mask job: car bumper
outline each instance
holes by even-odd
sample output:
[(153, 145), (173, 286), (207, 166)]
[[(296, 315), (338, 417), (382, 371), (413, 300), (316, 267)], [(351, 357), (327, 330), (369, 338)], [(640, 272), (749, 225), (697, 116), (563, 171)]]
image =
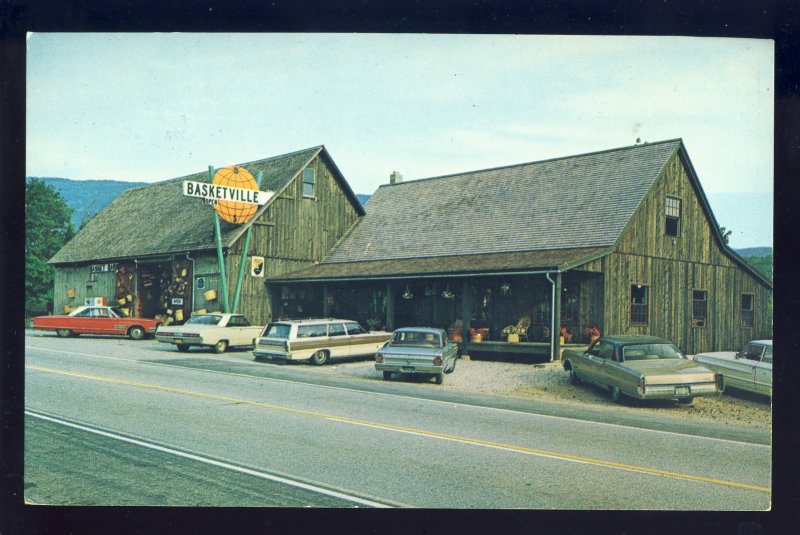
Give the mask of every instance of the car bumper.
[(200, 337), (185, 337), (169, 335), (160, 335), (156, 332), (155, 339), (160, 342), (173, 344), (198, 345), (213, 345), (207, 343)]
[(638, 390), (636, 397), (643, 400), (667, 399), (672, 400), (685, 399), (695, 397), (719, 396), (721, 392), (715, 383), (708, 384), (667, 385), (645, 385), (644, 393)]
[(393, 363), (384, 361), (383, 363), (375, 363), (375, 369), (378, 371), (384, 371), (402, 373), (438, 374), (443, 373), (445, 368), (444, 365), (436, 366), (432, 364), (421, 364)]
[(289, 360), (293, 359), (292, 354), (286, 352), (273, 349), (265, 349), (257, 348), (253, 350), (253, 354), (256, 359), (271, 360)]

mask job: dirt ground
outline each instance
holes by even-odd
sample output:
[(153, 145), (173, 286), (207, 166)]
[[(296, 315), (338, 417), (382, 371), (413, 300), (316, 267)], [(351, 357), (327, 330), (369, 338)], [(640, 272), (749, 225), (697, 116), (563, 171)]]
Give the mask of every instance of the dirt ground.
[[(421, 388), (440, 388), (453, 391), (480, 393), (565, 403), (615, 407), (627, 411), (666, 413), (673, 416), (707, 419), (723, 423), (770, 429), (772, 425), (772, 413), (769, 399), (749, 393), (730, 392), (718, 397), (695, 398), (691, 405), (657, 401), (643, 402), (629, 400), (622, 404), (611, 402), (607, 391), (584, 384), (575, 387), (569, 383), (568, 377), (560, 362), (536, 364), (472, 360), (467, 357), (459, 360), (454, 372), (445, 376), (444, 385), (438, 386), (431, 381), (409, 376), (405, 378), (395, 377), (397, 381), (404, 380)], [(308, 367), (315, 372), (336, 374), (379, 381), (383, 381), (381, 372), (376, 371), (372, 361), (335, 363), (324, 367)]]

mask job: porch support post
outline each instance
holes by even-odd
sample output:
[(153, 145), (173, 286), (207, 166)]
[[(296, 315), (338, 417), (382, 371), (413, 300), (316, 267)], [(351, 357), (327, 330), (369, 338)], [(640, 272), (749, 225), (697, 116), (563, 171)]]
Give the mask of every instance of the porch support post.
[(330, 309), (329, 299), (330, 293), (329, 285), (324, 283), (323, 288), (323, 316), (327, 318), (331, 316)]
[(464, 279), (462, 285), (462, 306), (461, 315), (463, 324), (461, 333), (462, 339), (462, 354), (467, 354), (467, 344), (469, 340), (469, 333), (471, 317), (471, 305), (470, 301), (471, 291), (471, 285), (468, 279)]
[(551, 361), (558, 359), (560, 360), (561, 350), (560, 336), (561, 318), (562, 278), (561, 272), (557, 272), (554, 287), (554, 293), (552, 307), (553, 327), (552, 325), (551, 334), (553, 337), (553, 346), (554, 350), (551, 356)]
[(386, 330), (390, 332), (394, 330), (395, 326), (395, 309), (394, 288), (391, 282), (386, 284), (386, 316), (385, 320)]

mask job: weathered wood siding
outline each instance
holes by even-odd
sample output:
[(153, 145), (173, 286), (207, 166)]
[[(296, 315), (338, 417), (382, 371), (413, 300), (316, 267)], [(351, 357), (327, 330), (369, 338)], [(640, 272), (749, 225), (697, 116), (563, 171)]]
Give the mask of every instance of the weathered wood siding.
[[(601, 260), (605, 277), (605, 324), (607, 332), (618, 334), (651, 334), (671, 339), (688, 353), (739, 348), (745, 341), (757, 338), (771, 338), (771, 291), (724, 252), (713, 231), (712, 223), (703, 211), (698, 193), (692, 185), (681, 157), (677, 153), (670, 161), (656, 184), (626, 228), (615, 252)], [(649, 287), (649, 321), (645, 326), (630, 325), (631, 298), (630, 292), (632, 284), (641, 284)], [(667, 195), (682, 200), (680, 237), (665, 235), (665, 204)], [(692, 327), (692, 290), (708, 291), (708, 313), (705, 327)], [(741, 293), (754, 294), (754, 327), (743, 327), (740, 306)]]
[[(106, 297), (110, 305), (116, 305), (113, 301), (115, 290), (115, 271), (91, 274), (89, 265), (60, 267), (55, 270), (53, 303), (54, 303), (53, 314), (63, 314), (63, 306), (73, 307), (82, 306), (87, 297)], [(75, 298), (69, 298), (66, 294), (69, 289), (75, 289)]]
[[(316, 182), (314, 199), (303, 198), (303, 170), (297, 176), (259, 218), (253, 223), (244, 281), (241, 292), (238, 311), (246, 315), (252, 323), (265, 324), (272, 318), (272, 311), (265, 287), (265, 282), (274, 277), (309, 266), (320, 260), (358, 219), (358, 212), (332, 173), (325, 157), (319, 155), (306, 166), (315, 169)], [(229, 296), (232, 304), (242, 252), (245, 240), (243, 235), (231, 249), (227, 257)], [(255, 277), (250, 275), (251, 256), (265, 256), (265, 277)]]

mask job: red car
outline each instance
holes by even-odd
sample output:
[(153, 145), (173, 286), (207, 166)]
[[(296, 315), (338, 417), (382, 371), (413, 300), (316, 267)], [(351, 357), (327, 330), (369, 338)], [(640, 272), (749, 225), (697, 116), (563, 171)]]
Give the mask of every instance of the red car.
[(80, 306), (68, 315), (37, 316), (33, 318), (33, 329), (55, 331), (59, 337), (76, 336), (80, 334), (97, 334), (129, 336), (132, 340), (139, 340), (148, 335), (154, 334), (161, 321), (158, 320), (125, 316), (118, 307), (104, 306)]

